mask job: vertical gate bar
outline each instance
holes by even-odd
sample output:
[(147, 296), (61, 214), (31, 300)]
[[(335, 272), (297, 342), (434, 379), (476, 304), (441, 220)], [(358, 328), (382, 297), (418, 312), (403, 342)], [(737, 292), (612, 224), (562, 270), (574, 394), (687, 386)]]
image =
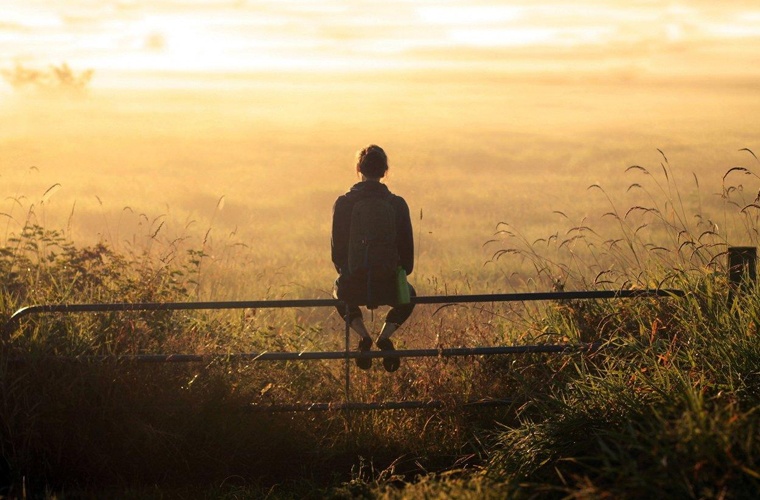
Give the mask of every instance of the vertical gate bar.
[(350, 348), (350, 318), (348, 308), (346, 305), (345, 326), (345, 397), (346, 403), (349, 403), (351, 401), (350, 392), (350, 360), (349, 356)]
[(350, 344), (350, 317), (348, 305), (346, 303), (345, 308), (345, 385), (345, 394), (344, 417), (349, 433), (350, 433), (353, 426), (352, 423), (352, 413), (346, 409), (351, 405), (350, 386), (350, 360), (349, 356)]

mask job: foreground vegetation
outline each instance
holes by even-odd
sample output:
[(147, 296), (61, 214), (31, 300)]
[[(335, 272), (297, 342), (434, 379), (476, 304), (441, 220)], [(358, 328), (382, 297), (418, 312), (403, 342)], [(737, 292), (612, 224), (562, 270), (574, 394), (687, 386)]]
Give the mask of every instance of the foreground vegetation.
[[(602, 342), (600, 350), (557, 355), (452, 359), (405, 360), (400, 371), (389, 376), (377, 364), (367, 373), (352, 368), (352, 400), (441, 400), (444, 408), (377, 412), (258, 413), (252, 404), (345, 400), (342, 362), (234, 362), (224, 357), (227, 352), (341, 349), (343, 332), (340, 318), (328, 311), (141, 312), (91, 315), (50, 315), (28, 320), (2, 343), (0, 419), (2, 495), (148, 497), (408, 498), (601, 497), (753, 498), (760, 489), (760, 301), (756, 284), (746, 281), (741, 288), (728, 283), (725, 255), (729, 230), (747, 235), (742, 242), (757, 245), (757, 200), (742, 198), (752, 186), (731, 182), (736, 176), (756, 182), (750, 168), (732, 169), (724, 177), (725, 224), (718, 224), (680, 193), (663, 154), (662, 174), (633, 166), (627, 174), (638, 177), (629, 188), (641, 201), (623, 208), (610, 201), (603, 227), (586, 220), (543, 238), (527, 238), (512, 226), (500, 224), (489, 269), (522, 269), (522, 289), (605, 289), (654, 287), (685, 290), (685, 297), (467, 307), (419, 308), (399, 342), (404, 346), (467, 346), (517, 343)], [(39, 226), (31, 213), (18, 234), (8, 235), (0, 254), (2, 322), (18, 307), (34, 303), (196, 300), (203, 296), (209, 249), (175, 245), (169, 249), (117, 252), (105, 244), (78, 248), (59, 231)], [(74, 360), (76, 356), (163, 353), (219, 354), (206, 364), (151, 364)], [(461, 404), (483, 398), (510, 398), (509, 407), (473, 408)], [(432, 279), (419, 288), (436, 294), (439, 285)], [(447, 286), (467, 291), (466, 282)]]

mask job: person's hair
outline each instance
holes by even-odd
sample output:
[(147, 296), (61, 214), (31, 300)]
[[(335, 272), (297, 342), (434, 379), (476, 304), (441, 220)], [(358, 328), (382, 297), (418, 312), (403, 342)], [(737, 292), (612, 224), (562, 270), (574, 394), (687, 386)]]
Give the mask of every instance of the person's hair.
[(382, 148), (376, 145), (370, 145), (358, 152), (357, 159), (357, 164), (358, 170), (368, 178), (378, 179), (383, 177), (388, 169), (387, 155)]

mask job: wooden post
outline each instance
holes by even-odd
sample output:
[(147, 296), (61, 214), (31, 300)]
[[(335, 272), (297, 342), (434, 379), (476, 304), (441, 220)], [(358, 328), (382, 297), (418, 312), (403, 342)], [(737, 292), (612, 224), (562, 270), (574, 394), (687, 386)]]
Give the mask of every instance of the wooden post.
[[(757, 268), (757, 252), (756, 247), (728, 247), (728, 276), (729, 280), (728, 301), (728, 306), (733, 309), (736, 303), (737, 295), (744, 293), (748, 293), (753, 289), (756, 282)], [(738, 310), (734, 309), (734, 314), (738, 314)]]
[(728, 247), (728, 265), (729, 281), (732, 288), (746, 290), (755, 284), (757, 272), (757, 251), (756, 247)]

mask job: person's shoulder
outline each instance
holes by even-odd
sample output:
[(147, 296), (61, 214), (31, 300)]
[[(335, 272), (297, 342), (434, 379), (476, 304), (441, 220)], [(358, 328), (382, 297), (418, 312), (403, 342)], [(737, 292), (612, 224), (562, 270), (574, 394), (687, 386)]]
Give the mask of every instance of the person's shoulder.
[(404, 208), (408, 210), (408, 205), (406, 201), (402, 196), (392, 193), (390, 194), (392, 202), (396, 207)]
[(400, 195), (393, 192), (386, 186), (387, 193), (390, 197), (392, 199), (395, 201), (402, 202), (406, 203), (404, 198)]
[(347, 201), (347, 195), (345, 194), (340, 194), (335, 200), (333, 204), (334, 209), (336, 209), (343, 205), (345, 205)]
[(356, 195), (353, 191), (349, 191), (345, 193), (338, 196), (335, 201), (333, 206), (337, 209), (338, 208), (345, 207), (351, 205), (355, 202)]

